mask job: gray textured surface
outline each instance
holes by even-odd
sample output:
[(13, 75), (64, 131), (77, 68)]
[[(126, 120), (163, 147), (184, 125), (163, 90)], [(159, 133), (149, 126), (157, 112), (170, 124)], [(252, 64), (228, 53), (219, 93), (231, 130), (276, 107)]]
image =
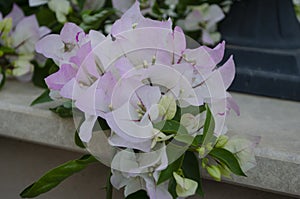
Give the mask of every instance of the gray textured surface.
[[(237, 177), (233, 179), (233, 183), (271, 191), (300, 196), (300, 103), (241, 94), (233, 94), (241, 109), (241, 116), (237, 117), (232, 113), (227, 122), (229, 130), (234, 133), (241, 133), (253, 135), (258, 135), (262, 137), (261, 142), (256, 151), (258, 166), (250, 171), (247, 178), (241, 178)], [(74, 125), (72, 120), (61, 119), (54, 114), (47, 110), (47, 107), (40, 106), (34, 107), (29, 107), (30, 102), (41, 93), (41, 90), (34, 87), (30, 84), (21, 84), (16, 82), (10, 81), (0, 93), (0, 135), (6, 136), (72, 150), (82, 151), (75, 146), (73, 141), (74, 131)]]
[[(0, 157), (7, 161), (2, 161), (0, 166), (1, 170), (0, 187), (1, 199), (19, 199), (19, 193), (26, 187), (36, 180), (47, 171), (67, 161), (81, 157), (80, 153), (57, 149), (10, 139), (0, 137)], [(104, 187), (109, 169), (99, 164), (95, 164), (88, 167), (83, 171), (67, 179), (54, 189), (36, 198), (37, 199), (105, 199), (105, 192)], [(219, 183), (207, 180), (203, 181), (203, 188), (206, 194), (204, 199), (261, 199), (292, 199), (291, 197), (270, 193), (223, 183)], [(123, 195), (122, 191), (114, 191), (114, 199), (122, 199)], [(193, 197), (190, 199), (199, 199), (199, 197)]]

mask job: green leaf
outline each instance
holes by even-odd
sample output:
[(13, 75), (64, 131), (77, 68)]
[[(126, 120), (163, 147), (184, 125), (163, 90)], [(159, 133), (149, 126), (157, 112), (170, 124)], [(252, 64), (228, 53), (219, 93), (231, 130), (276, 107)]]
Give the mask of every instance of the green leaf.
[(192, 135), (186, 134), (179, 134), (174, 137), (175, 140), (186, 144), (190, 146), (193, 142), (194, 138)]
[(149, 199), (149, 198), (146, 191), (142, 190), (140, 190), (127, 196), (125, 199)]
[(157, 183), (158, 185), (164, 182), (169, 179), (173, 176), (173, 172), (179, 171), (177, 170), (181, 168), (181, 165), (183, 160), (183, 156), (182, 156), (175, 161), (168, 165), (168, 167), (160, 173)]
[(34, 71), (32, 80), (35, 86), (41, 87), (44, 88), (48, 88), (44, 80), (45, 78), (54, 72), (55, 72), (58, 70), (58, 66), (56, 66), (56, 65), (51, 59), (47, 59), (47, 60), (44, 66), (42, 67), (40, 67), (36, 61), (33, 61), (34, 67)]
[(206, 118), (203, 130), (203, 144), (207, 144), (205, 143), (212, 141), (213, 136), (214, 138), (214, 133), (215, 123), (214, 118), (211, 111), (210, 110), (209, 106), (207, 104), (206, 106), (206, 110), (207, 110), (206, 114)]
[(110, 128), (105, 119), (104, 119), (100, 117), (98, 117), (97, 120), (101, 129), (98, 130), (104, 130), (102, 131), (106, 130), (109, 130)]
[(53, 101), (49, 96), (50, 90), (48, 89), (46, 90), (38, 97), (32, 102), (30, 106), (31, 106), (42, 103)]
[(175, 114), (175, 115), (172, 120), (175, 121), (180, 122), (181, 116), (181, 109), (178, 105), (177, 107), (176, 111), (177, 110)]
[(203, 141), (203, 135), (199, 135), (195, 136), (195, 137), (193, 141), (192, 145), (197, 147), (201, 145)]
[(87, 0), (77, 0), (78, 5), (81, 10), (82, 10), (86, 1)]
[(172, 195), (173, 199), (176, 199), (178, 196), (176, 192), (176, 186), (177, 184), (175, 179), (172, 174), (172, 178), (171, 176), (169, 183), (168, 188), (169, 193)]
[(19, 195), (23, 198), (31, 198), (35, 197), (52, 189), (58, 185), (64, 180), (74, 174), (86, 168), (89, 164), (97, 162), (97, 161), (93, 156), (89, 155), (85, 155), (79, 159), (70, 161), (60, 166), (49, 171), (37, 181), (23, 190)]
[(190, 106), (183, 108), (181, 108), (177, 106), (177, 110), (175, 115), (173, 119), (171, 119), (179, 122), (180, 122), (181, 116), (182, 115), (186, 113), (189, 113), (195, 116), (205, 111), (206, 109), (207, 108), (203, 105), (198, 107), (196, 106)]
[(112, 175), (111, 171), (109, 171), (109, 174), (107, 178), (106, 187), (106, 199), (112, 199), (113, 197), (113, 187), (110, 180)]
[(58, 115), (63, 118), (66, 118), (73, 117), (72, 106), (71, 108), (69, 107), (63, 106), (65, 105), (62, 105), (58, 106), (54, 108), (50, 108), (50, 110)]
[(172, 120), (166, 120), (159, 122), (155, 124), (154, 123), (154, 128), (158, 129), (162, 132), (166, 134), (188, 134), (188, 132), (185, 127), (180, 124), (179, 122)]
[(195, 116), (205, 111), (206, 109), (207, 108), (203, 105), (198, 107), (196, 106), (189, 106), (181, 109), (181, 113), (182, 115), (186, 113), (189, 113)]
[(221, 148), (213, 148), (209, 153), (210, 156), (218, 160), (222, 163), (226, 165), (229, 169), (232, 172), (237, 175), (242, 176), (246, 176), (246, 175), (242, 170), (238, 161), (234, 154), (233, 154), (229, 151), (225, 149)]
[(77, 129), (75, 132), (74, 140), (76, 145), (81, 148), (86, 148), (84, 144), (83, 143), (80, 138)]
[(9, 47), (5, 46), (0, 46), (0, 51), (1, 51), (5, 54), (14, 54), (15, 52), (15, 50)]
[(0, 89), (4, 86), (6, 79), (6, 74), (4, 69), (2, 69), (1, 65), (0, 67)]
[(99, 29), (102, 24), (105, 20), (107, 18), (111, 15), (115, 13), (115, 10), (113, 9), (103, 9), (105, 10), (101, 10), (95, 13), (94, 13), (90, 11), (86, 11), (82, 13), (82, 17), (83, 21), (80, 25), (81, 28), (86, 32), (92, 29), (96, 30)]
[(202, 184), (201, 180), (199, 164), (198, 159), (194, 153), (190, 151), (187, 151), (185, 154), (182, 166), (182, 168), (185, 178), (188, 178), (193, 180), (197, 182), (198, 183), (198, 187), (197, 188), (196, 193), (201, 196), (205, 196), (204, 195), (202, 188)]

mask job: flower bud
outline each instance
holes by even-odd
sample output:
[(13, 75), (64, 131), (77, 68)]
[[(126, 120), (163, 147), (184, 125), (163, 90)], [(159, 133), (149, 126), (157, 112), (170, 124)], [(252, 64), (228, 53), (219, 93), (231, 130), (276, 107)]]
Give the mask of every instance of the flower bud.
[(215, 146), (217, 148), (221, 148), (226, 145), (226, 144), (228, 141), (228, 136), (224, 135), (221, 135), (218, 139), (218, 140)]
[(202, 161), (202, 168), (206, 168), (207, 165), (209, 161), (208, 158), (203, 158)]
[(217, 181), (221, 181), (221, 172), (219, 168), (215, 165), (210, 165), (212, 166), (207, 166), (206, 169), (209, 174), (213, 179)]
[(212, 144), (211, 142), (206, 144), (206, 148), (209, 152), (210, 151), (213, 149)]
[(196, 150), (201, 158), (202, 157), (203, 157), (205, 153), (205, 148), (203, 146), (196, 149)]

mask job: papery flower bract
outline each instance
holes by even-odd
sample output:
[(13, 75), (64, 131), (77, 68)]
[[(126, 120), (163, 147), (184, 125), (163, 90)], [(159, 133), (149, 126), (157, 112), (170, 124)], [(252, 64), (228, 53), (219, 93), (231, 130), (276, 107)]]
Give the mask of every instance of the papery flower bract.
[(63, 88), (63, 86), (73, 78), (76, 76), (77, 72), (77, 70), (70, 64), (63, 64), (60, 68), (60, 70), (52, 75), (48, 76), (45, 80), (46, 84), (48, 85), (49, 89), (55, 90), (59, 90)]
[(194, 195), (198, 186), (198, 183), (196, 181), (186, 178), (183, 177), (179, 175), (175, 172), (173, 172), (173, 175), (177, 184), (176, 187), (176, 192), (179, 197), (186, 197)]
[(256, 162), (255, 158), (254, 149), (258, 144), (259, 143), (261, 138), (259, 136), (241, 135), (235, 135), (231, 137), (230, 137), (228, 141), (223, 148), (227, 149), (228, 150), (234, 154), (237, 158), (244, 173), (245, 172), (256, 166)]

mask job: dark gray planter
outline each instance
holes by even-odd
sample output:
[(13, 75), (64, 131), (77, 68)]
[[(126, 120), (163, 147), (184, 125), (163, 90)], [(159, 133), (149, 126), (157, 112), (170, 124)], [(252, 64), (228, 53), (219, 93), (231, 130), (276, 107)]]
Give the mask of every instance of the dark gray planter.
[(220, 30), (222, 34), (223, 39), (227, 41), (226, 55), (234, 54), (237, 67), (237, 76), (230, 90), (249, 93), (289, 99), (300, 101), (300, 25), (296, 18), (293, 7), (292, 1), (288, 0), (242, 0), (234, 3), (230, 12), (220, 26)]

